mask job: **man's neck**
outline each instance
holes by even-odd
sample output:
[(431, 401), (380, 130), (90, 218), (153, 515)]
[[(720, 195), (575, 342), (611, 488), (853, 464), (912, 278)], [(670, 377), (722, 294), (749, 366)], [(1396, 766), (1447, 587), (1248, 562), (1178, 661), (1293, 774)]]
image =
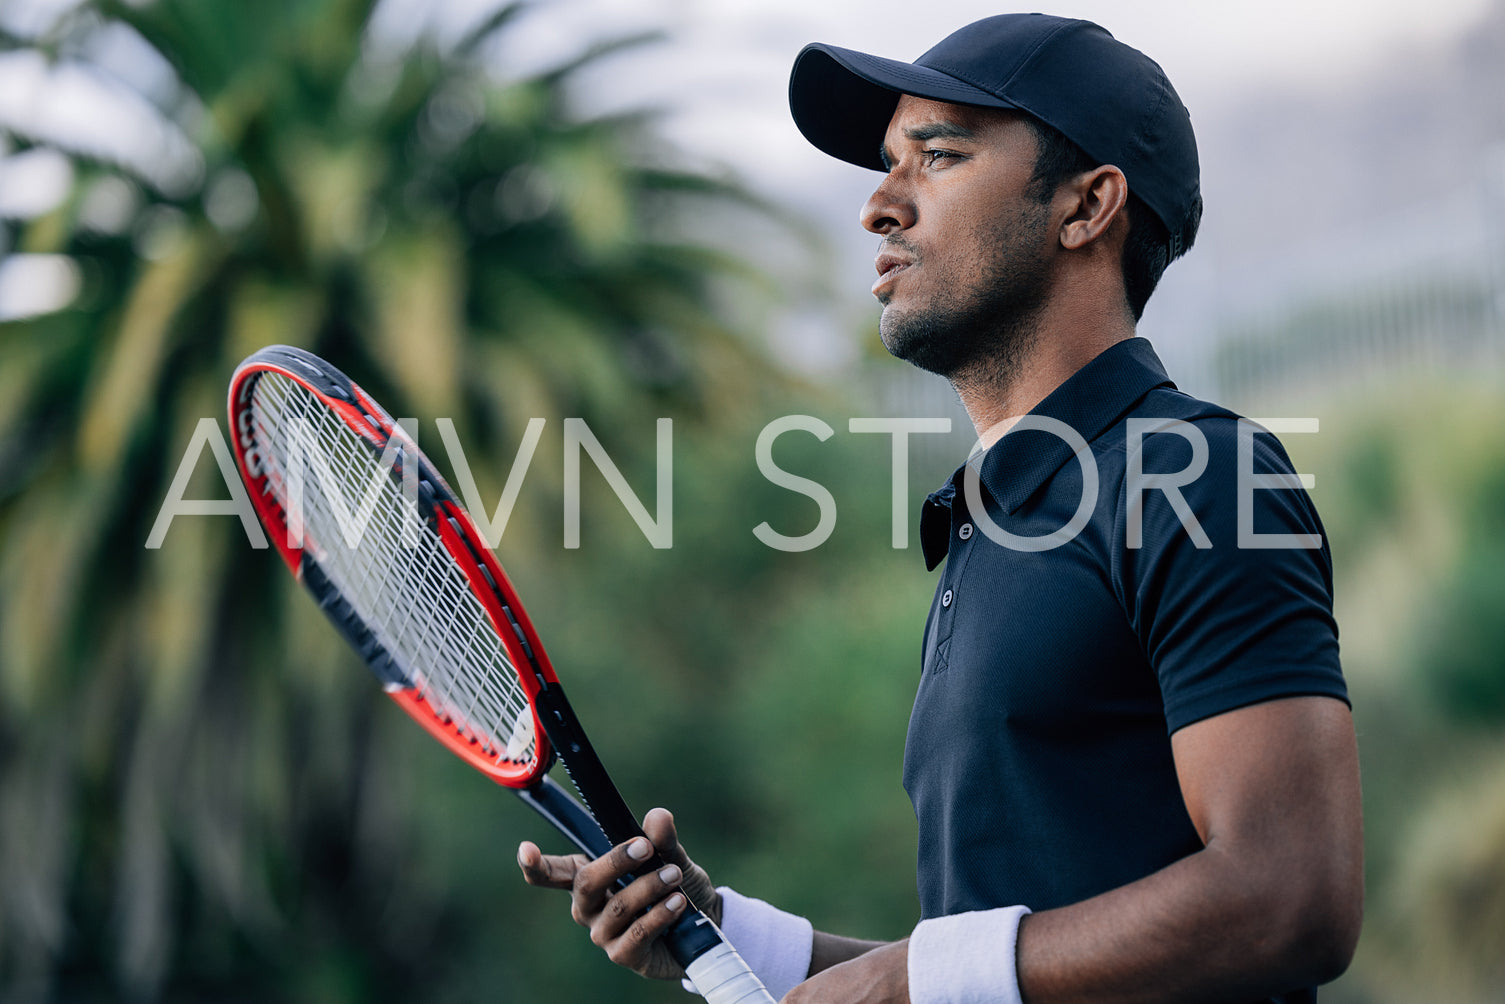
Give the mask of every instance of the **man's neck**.
[(1136, 334), (1132, 320), (1117, 312), (1096, 318), (1062, 318), (1059, 324), (1043, 324), (1020, 359), (1005, 367), (990, 359), (951, 376), (951, 381), (979, 437), (980, 446), (986, 450), (1055, 389), (1107, 348)]

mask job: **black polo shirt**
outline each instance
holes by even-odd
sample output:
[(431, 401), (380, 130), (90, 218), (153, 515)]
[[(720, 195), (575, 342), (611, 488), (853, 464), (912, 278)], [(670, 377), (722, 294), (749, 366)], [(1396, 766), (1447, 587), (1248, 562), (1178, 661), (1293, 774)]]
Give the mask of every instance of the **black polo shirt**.
[[(981, 515), (966, 504), (965, 465), (922, 508), (921, 541), (929, 568), (948, 558), (927, 621), (922, 672), (906, 743), (903, 779), (919, 821), (919, 889), (923, 918), (1017, 904), (1040, 910), (1071, 904), (1136, 880), (1202, 848), (1177, 785), (1169, 736), (1179, 728), (1214, 715), (1273, 698), (1318, 694), (1347, 701), (1332, 610), (1331, 560), (1320, 522), (1305, 490), (1259, 482), (1294, 470), (1275, 436), (1245, 427), (1242, 458), (1238, 416), (1176, 390), (1146, 339), (1135, 337), (1107, 349), (1048, 396), (1021, 425), (1063, 423), (1087, 444), (1088, 464), (1056, 433), (1016, 427), (982, 455), (973, 483)], [(1173, 475), (1196, 467), (1198, 433), (1205, 444), (1205, 471), (1178, 490), (1184, 506), (1159, 489), (1142, 492), (1142, 505), (1131, 504), (1132, 473)], [(1176, 431), (1148, 432), (1136, 422), (1140, 449), (1131, 454), (1131, 420), (1153, 420)], [(1137, 520), (1140, 547), (1128, 546)], [(1098, 491), (1083, 495), (1095, 471)], [(1245, 540), (1239, 547), (1242, 493)]]

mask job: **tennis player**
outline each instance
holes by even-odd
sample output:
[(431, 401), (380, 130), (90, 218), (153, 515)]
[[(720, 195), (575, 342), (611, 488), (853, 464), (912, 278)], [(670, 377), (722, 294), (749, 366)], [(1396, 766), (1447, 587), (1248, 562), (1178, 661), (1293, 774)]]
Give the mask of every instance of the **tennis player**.
[(950, 379), (987, 449), (924, 503), (920, 535), (928, 567), (944, 564), (925, 631), (923, 664), (905, 750), (904, 783), (918, 816), (920, 921), (905, 941), (875, 944), (814, 931), (808, 921), (711, 883), (681, 850), (668, 812), (650, 812), (644, 830), (671, 865), (611, 896), (612, 883), (649, 852), (638, 840), (591, 864), (522, 844), (518, 860), (529, 883), (572, 889), (573, 915), (616, 962), (655, 977), (678, 975), (654, 938), (682, 907), (681, 888), (709, 910), (777, 998), (801, 1004), (1251, 1001), (1306, 1002), (1349, 965), (1362, 914), (1362, 840), (1356, 744), (1338, 653), (1329, 552), (1319, 518), (1276, 438), (1224, 409), (1179, 392), (1135, 324), (1165, 267), (1193, 245), (1203, 205), (1191, 118), (1158, 64), (1090, 22), (1012, 13), (966, 25), (911, 64), (814, 43), (797, 56), (789, 91), (795, 122), (819, 150), (882, 174), (861, 222), (882, 239), (876, 260), (881, 339), (895, 356)]

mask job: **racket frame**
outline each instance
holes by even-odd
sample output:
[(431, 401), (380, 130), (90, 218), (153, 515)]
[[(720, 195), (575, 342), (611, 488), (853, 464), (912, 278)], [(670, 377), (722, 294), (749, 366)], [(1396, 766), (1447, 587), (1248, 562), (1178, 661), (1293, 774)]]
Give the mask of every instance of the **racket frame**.
[(499, 784), (516, 789), (536, 783), (553, 766), (555, 755), (546, 724), (538, 719), (536, 697), (545, 687), (558, 685), (558, 678), (514, 587), (451, 489), (415, 444), (402, 452), (391, 473), (400, 478), (397, 464), (417, 462), (420, 515), (434, 527), (445, 548), (466, 573), (470, 592), (478, 599), (514, 666), (533, 715), (535, 753), (529, 764), (520, 764), (485, 750), (480, 742), (443, 714), (402, 673), (384, 673), (373, 661), (374, 636), (354, 612), (337, 609), (342, 601), (304, 548), (292, 546), (287, 514), (274, 497), (270, 472), (258, 459), (251, 401), (257, 380), (274, 373), (301, 386), (340, 418), (379, 458), (393, 436), (411, 442), (398, 424), (361, 388), (316, 356), (289, 346), (270, 346), (254, 354), (237, 367), (230, 384), (229, 405), (234, 457), (254, 506), (276, 550), (296, 578), (313, 592), (321, 607), (377, 675), (389, 697), (453, 753)]

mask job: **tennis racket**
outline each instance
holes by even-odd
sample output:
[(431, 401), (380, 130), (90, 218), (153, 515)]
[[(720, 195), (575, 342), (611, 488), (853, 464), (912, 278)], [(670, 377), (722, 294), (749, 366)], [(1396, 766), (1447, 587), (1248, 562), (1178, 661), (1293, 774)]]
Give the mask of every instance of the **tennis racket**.
[[(332, 365), (301, 349), (273, 345), (250, 356), (236, 369), (230, 385), (229, 411), (237, 464), (259, 517), (283, 560), (369, 667), (392, 700), (458, 757), (514, 792), (591, 858), (643, 833), (579, 724), (518, 595), (467, 513), (413, 440), (373, 399)], [(702, 997), (714, 1004), (774, 1004), (772, 997), (712, 922), (691, 904), (663, 939)], [(546, 776), (556, 759), (562, 761), (586, 806)], [(656, 855), (642, 866), (645, 874), (664, 866)]]

